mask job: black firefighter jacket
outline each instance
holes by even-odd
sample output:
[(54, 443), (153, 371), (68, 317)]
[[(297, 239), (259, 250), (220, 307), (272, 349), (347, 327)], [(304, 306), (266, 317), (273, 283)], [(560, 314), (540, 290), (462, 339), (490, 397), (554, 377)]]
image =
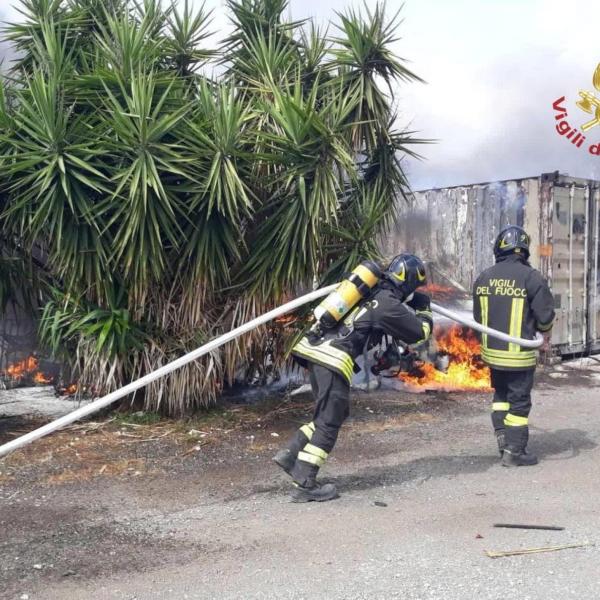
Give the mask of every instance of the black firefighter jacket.
[(337, 327), (329, 331), (321, 338), (311, 331), (294, 346), (291, 353), (298, 363), (305, 367), (309, 363), (316, 363), (338, 373), (350, 383), (353, 373), (359, 370), (354, 361), (364, 350), (367, 345), (371, 347), (378, 343), (385, 334), (410, 345), (427, 340), (431, 331), (432, 317), (427, 296), (419, 294), (420, 299), (426, 298), (425, 306), (421, 301), (413, 310), (410, 303), (404, 304), (390, 289), (378, 288), (370, 298), (358, 304)]
[[(536, 331), (546, 332), (551, 329), (555, 314), (553, 297), (546, 281), (538, 271), (531, 267), (525, 258), (517, 254), (512, 254), (499, 259), (495, 265), (482, 272), (474, 284), (473, 293), (474, 304), (473, 306), (474, 318), (478, 322), (513, 336), (528, 339), (534, 339)], [(536, 365), (536, 351), (523, 348), (517, 344), (507, 343), (482, 333), (481, 338), (483, 360), (492, 367), (499, 370), (525, 370), (534, 369)]]

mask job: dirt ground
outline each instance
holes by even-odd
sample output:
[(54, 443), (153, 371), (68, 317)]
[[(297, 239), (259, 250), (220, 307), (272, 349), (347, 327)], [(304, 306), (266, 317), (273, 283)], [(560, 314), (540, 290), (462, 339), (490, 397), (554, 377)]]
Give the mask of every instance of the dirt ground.
[[(0, 599), (74, 599), (237, 598), (417, 599), (422, 600), (600, 598), (600, 475), (600, 407), (599, 403), (600, 367), (586, 360), (541, 374), (535, 391), (531, 448), (541, 456), (540, 466), (509, 470), (500, 466), (489, 421), (490, 394), (438, 393), (415, 395), (400, 392), (354, 393), (352, 414), (324, 471), (324, 479), (335, 482), (342, 496), (337, 501), (299, 506), (288, 502), (289, 480), (269, 461), (273, 453), (310, 413), (311, 399), (274, 400), (254, 407), (230, 406), (183, 423), (121, 414), (77, 425), (0, 460)], [(0, 419), (0, 444), (38, 425), (40, 420), (18, 416)], [(492, 559), (484, 552), (581, 543), (586, 546), (554, 552)], [(561, 525), (565, 531), (534, 531), (492, 528), (498, 522)]]

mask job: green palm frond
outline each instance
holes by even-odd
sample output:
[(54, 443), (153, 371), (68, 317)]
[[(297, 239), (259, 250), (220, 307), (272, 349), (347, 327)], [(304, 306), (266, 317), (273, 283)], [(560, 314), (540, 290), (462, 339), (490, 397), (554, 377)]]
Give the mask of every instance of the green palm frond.
[(391, 93), (393, 80), (414, 81), (423, 81), (420, 77), (407, 68), (403, 59), (396, 56), (391, 49), (392, 45), (400, 39), (396, 33), (402, 21), (399, 18), (400, 10), (389, 20), (386, 16), (385, 2), (377, 1), (373, 11), (365, 1), (364, 7), (366, 18), (351, 9), (344, 13), (337, 13), (342, 23), (337, 27), (344, 35), (331, 40), (339, 47), (333, 50), (336, 66), (349, 68), (347, 72), (350, 78), (379, 75), (387, 83)]
[(252, 206), (252, 194), (247, 182), (250, 155), (244, 149), (247, 144), (248, 134), (248, 124), (253, 118), (253, 111), (235, 95), (235, 89), (230, 86), (223, 86), (214, 94), (210, 86), (203, 84), (199, 89), (197, 109), (187, 128), (186, 137), (189, 146), (196, 153), (197, 159), (195, 178), (199, 183), (195, 196), (197, 202), (205, 202), (208, 217), (215, 209), (233, 223), (239, 223), (241, 219), (248, 217)]
[(313, 93), (306, 99), (303, 94), (302, 84), (299, 80), (289, 94), (276, 88), (271, 89), (272, 105), (263, 104), (264, 110), (270, 112), (276, 127), (272, 133), (262, 133), (267, 145), (267, 157), (284, 167), (271, 178), (272, 196), (259, 213), (259, 222), (250, 258), (242, 273), (267, 295), (310, 280), (315, 274), (320, 254), (320, 227), (337, 219), (338, 199), (347, 184), (357, 176), (351, 150), (341, 134), (345, 126), (344, 102), (332, 102), (320, 107), (316, 85)]
[(186, 178), (185, 167), (192, 159), (181, 153), (182, 146), (178, 139), (177, 128), (185, 119), (188, 109), (186, 103), (175, 108), (170, 101), (171, 91), (176, 84), (175, 80), (160, 95), (156, 94), (156, 75), (152, 73), (137, 73), (127, 85), (121, 84), (120, 99), (107, 87), (105, 92), (103, 117), (113, 137), (105, 143), (112, 162), (111, 176), (114, 192), (102, 202), (101, 213), (114, 233), (114, 258), (121, 266), (126, 278), (132, 278), (135, 287), (147, 286), (153, 278), (161, 278), (167, 267), (167, 250), (179, 247), (182, 233), (177, 219), (182, 207), (176, 191), (178, 178)]
[(216, 51), (204, 47), (204, 43), (212, 34), (209, 30), (212, 11), (206, 12), (204, 2), (195, 13), (189, 5), (189, 1), (185, 0), (180, 13), (174, 4), (168, 20), (167, 33), (167, 53), (179, 75), (184, 76), (189, 76), (217, 55)]
[[(287, 20), (288, 0), (226, 0), (233, 31), (215, 50), (208, 46), (210, 13), (183, 0), (20, 0), (24, 21), (9, 26), (6, 33), (19, 58), (0, 87), (0, 309), (25, 297), (42, 304), (41, 339), (86, 383), (106, 392), (163, 365), (179, 355), (273, 307), (278, 301), (318, 281), (332, 280), (364, 258), (378, 258), (378, 237), (389, 227), (408, 187), (402, 158), (415, 155), (416, 134), (403, 129), (396, 114), (397, 86), (420, 80), (392, 50), (397, 37), (398, 14), (387, 20), (382, 3), (343, 13), (335, 36), (307, 21)], [(177, 415), (215, 401), (225, 382), (231, 382), (244, 363), (258, 365), (268, 332), (261, 328), (145, 389), (144, 406)], [(286, 332), (275, 342), (280, 361), (289, 336)]]
[(134, 19), (126, 12), (120, 14), (105, 12), (103, 22), (97, 22), (96, 45), (101, 55), (103, 63), (109, 71), (116, 73), (119, 78), (125, 81), (129, 81), (142, 71), (152, 69), (158, 65), (166, 47), (166, 38), (152, 33), (161, 24), (162, 14), (149, 16), (141, 20)]
[[(337, 26), (343, 35), (332, 39), (334, 45), (332, 49), (333, 59), (329, 66), (338, 75), (334, 81), (336, 85), (342, 85), (345, 95), (352, 98), (356, 107), (350, 119), (354, 124), (352, 137), (355, 148), (360, 149), (362, 145), (370, 148), (378, 145), (377, 138), (387, 125), (390, 116), (394, 82), (423, 80), (406, 67), (404, 60), (396, 56), (391, 47), (398, 39), (396, 32), (399, 25), (399, 11), (390, 20), (386, 18), (385, 3), (376, 2), (373, 10), (365, 3), (364, 8), (365, 16), (351, 9), (344, 13), (337, 13), (342, 23)], [(388, 87), (387, 93), (379, 87), (379, 80), (384, 81)]]
[(31, 72), (33, 67), (36, 41), (43, 37), (43, 29), (50, 23), (60, 23), (63, 28), (71, 22), (61, 0), (21, 0), (20, 5), (14, 7), (21, 16), (22, 21), (8, 24), (5, 30), (5, 40), (11, 43), (19, 58), (14, 64), (12, 69), (13, 73)]

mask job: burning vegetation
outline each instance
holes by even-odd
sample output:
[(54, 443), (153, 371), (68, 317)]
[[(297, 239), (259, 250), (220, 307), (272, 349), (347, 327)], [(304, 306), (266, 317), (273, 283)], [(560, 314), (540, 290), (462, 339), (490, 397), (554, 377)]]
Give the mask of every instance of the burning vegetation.
[(35, 355), (31, 355), (26, 358), (10, 364), (4, 371), (0, 371), (0, 389), (5, 388), (10, 389), (19, 387), (42, 386), (46, 386), (53, 385), (58, 396), (75, 396), (75, 395), (88, 392), (88, 388), (84, 387), (80, 387), (78, 383), (72, 382), (63, 383), (58, 375), (58, 369), (45, 361), (40, 362), (40, 359)]
[(482, 361), (480, 355), (480, 344), (472, 330), (459, 326), (452, 326), (451, 328), (442, 330), (436, 328), (435, 333), (438, 355), (438, 364), (447, 362), (447, 370), (440, 370), (430, 362), (416, 361), (409, 372), (401, 372), (398, 376), (402, 381), (412, 387), (433, 390), (473, 390), (490, 391), (490, 374), (489, 370)]
[(53, 383), (54, 379), (53, 375), (45, 374), (40, 368), (39, 359), (33, 355), (8, 366), (6, 370), (0, 373), (1, 378), (13, 387), (29, 384), (38, 385), (49, 385)]

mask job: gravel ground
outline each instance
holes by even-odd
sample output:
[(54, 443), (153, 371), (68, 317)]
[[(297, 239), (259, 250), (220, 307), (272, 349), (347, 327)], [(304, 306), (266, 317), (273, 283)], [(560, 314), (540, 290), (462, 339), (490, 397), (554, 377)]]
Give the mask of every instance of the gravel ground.
[[(61, 599), (304, 599), (505, 600), (592, 599), (600, 597), (600, 468), (599, 376), (594, 365), (576, 363), (542, 376), (535, 392), (531, 449), (540, 454), (540, 466), (510, 470), (500, 467), (489, 422), (489, 395), (441, 394), (414, 396), (392, 392), (354, 395), (354, 417), (347, 423), (323, 476), (337, 485), (342, 495), (337, 501), (299, 506), (288, 502), (289, 484), (268, 459), (302, 414), (286, 415), (261, 432), (237, 431), (188, 459), (170, 460), (164, 446), (158, 447), (152, 468), (137, 472), (56, 484), (43, 475), (51, 466), (53, 453), (45, 447), (41, 457), (32, 453), (14, 463), (11, 478), (0, 483), (0, 598)], [(557, 552), (490, 559), (484, 550), (510, 550), (587, 542), (591, 545)], [(529, 531), (492, 528), (494, 522), (532, 523), (564, 526), (565, 531)]]

